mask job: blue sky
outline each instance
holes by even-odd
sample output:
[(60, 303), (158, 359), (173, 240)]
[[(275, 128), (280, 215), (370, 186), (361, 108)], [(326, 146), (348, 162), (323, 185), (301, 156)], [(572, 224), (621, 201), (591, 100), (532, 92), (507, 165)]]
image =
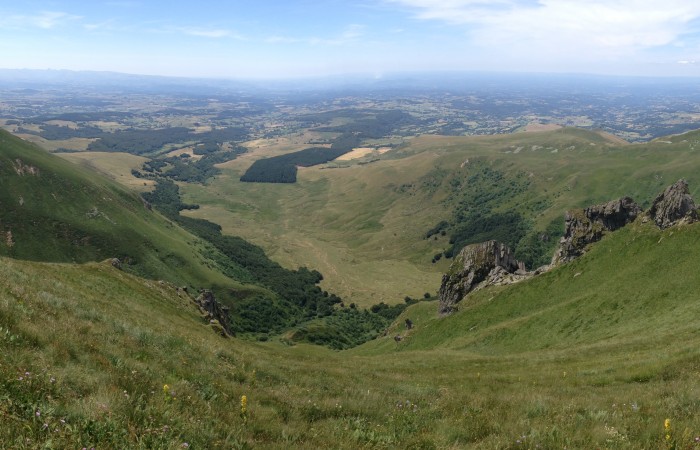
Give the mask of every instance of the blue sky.
[(141, 74), (227, 78), (280, 78), (354, 74), (378, 76), (393, 72), (463, 70), (473, 71), (564, 72), (633, 75), (700, 75), (700, 0), (355, 0), (221, 1), (102, 0), (82, 1), (25, 0), (12, 2), (0, 1), (0, 68), (102, 70)]

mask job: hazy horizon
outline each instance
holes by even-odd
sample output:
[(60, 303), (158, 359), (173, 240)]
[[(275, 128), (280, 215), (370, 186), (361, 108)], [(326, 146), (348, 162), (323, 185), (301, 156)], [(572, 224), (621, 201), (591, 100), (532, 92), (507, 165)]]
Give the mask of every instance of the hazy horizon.
[(200, 2), (126, 1), (102, 1), (94, 2), (35, 0), (0, 6), (0, 49), (6, 69), (41, 69), (113, 72), (131, 74), (197, 78), (255, 79), (284, 79), (359, 75), (380, 78), (387, 74), (429, 72), (558, 73), (628, 76), (700, 76), (700, 4), (689, 0), (658, 2), (625, 0), (580, 2), (569, 0), (366, 0), (355, 2), (323, 1), (271, 1), (254, 3), (215, 1)]

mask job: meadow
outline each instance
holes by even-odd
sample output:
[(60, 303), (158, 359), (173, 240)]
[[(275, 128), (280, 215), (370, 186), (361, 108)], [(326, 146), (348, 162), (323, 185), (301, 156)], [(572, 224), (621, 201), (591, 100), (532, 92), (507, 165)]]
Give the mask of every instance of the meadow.
[[(649, 224), (636, 223), (605, 238), (580, 259), (518, 285), (483, 290), (464, 300), (456, 314), (439, 319), (435, 301), (410, 306), (386, 336), (345, 352), (280, 340), (261, 343), (218, 336), (203, 320), (187, 296), (172, 285), (138, 278), (100, 262), (81, 265), (36, 263), (2, 259), (0, 266), (0, 397), (0, 446), (6, 448), (295, 448), (509, 449), (562, 448), (658, 449), (700, 447), (700, 393), (696, 390), (700, 369), (698, 312), (697, 244), (700, 225), (692, 225), (660, 232)], [(407, 316), (416, 324), (409, 332), (402, 325)], [(405, 336), (399, 344), (394, 341), (393, 334)]]

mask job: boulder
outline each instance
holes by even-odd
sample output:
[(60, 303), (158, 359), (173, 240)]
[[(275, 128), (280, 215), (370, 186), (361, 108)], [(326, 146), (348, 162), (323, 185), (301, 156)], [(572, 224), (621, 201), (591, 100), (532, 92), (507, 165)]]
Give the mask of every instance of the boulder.
[(570, 261), (583, 254), (589, 245), (602, 239), (605, 233), (618, 229), (635, 220), (642, 210), (630, 197), (622, 197), (622, 198), (598, 205), (591, 206), (584, 209), (575, 209), (567, 212), (565, 218), (565, 235), (560, 239), (560, 244), (552, 260), (552, 265)]
[(515, 259), (511, 250), (504, 244), (492, 240), (486, 242), (467, 246), (456, 256), (447, 274), (443, 276), (442, 282), (439, 292), (439, 312), (444, 315), (456, 311), (456, 305), (470, 292), (484, 285), (497, 284), (507, 284), (518, 280), (527, 275), (515, 275), (516, 272), (526, 273), (524, 265)]
[(688, 185), (686, 181), (682, 179), (667, 188), (655, 198), (650, 209), (648, 210), (647, 215), (661, 230), (681, 223), (691, 223), (698, 220), (697, 207), (693, 199), (690, 195)]
[(214, 326), (215, 331), (225, 337), (228, 335), (233, 335), (230, 325), (229, 308), (222, 305), (216, 300), (214, 295), (209, 289), (203, 289), (195, 300), (195, 302), (205, 315), (205, 320)]

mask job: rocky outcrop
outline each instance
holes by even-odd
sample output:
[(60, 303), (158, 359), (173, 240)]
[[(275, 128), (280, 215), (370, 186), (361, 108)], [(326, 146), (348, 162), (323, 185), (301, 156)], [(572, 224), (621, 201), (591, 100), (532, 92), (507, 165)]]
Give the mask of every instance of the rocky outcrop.
[(504, 244), (492, 240), (483, 243), (470, 245), (461, 250), (454, 260), (448, 272), (443, 277), (439, 293), (439, 314), (449, 314), (456, 310), (456, 305), (470, 292), (485, 285), (500, 284), (507, 284), (518, 280), (527, 277), (527, 273), (523, 264), (515, 259), (511, 250)]
[(582, 209), (571, 210), (566, 213), (565, 220), (565, 235), (561, 238), (559, 247), (555, 253), (552, 261), (552, 265), (573, 260), (584, 253), (588, 245), (600, 240), (606, 232), (618, 229), (635, 220), (642, 210), (630, 197), (622, 197), (620, 199)]
[(697, 207), (693, 199), (690, 195), (688, 185), (686, 181), (682, 179), (667, 188), (655, 198), (650, 209), (647, 211), (647, 217), (654, 221), (659, 228), (664, 229), (682, 223), (691, 223), (698, 220)]
[(214, 295), (210, 290), (204, 289), (195, 300), (195, 302), (200, 309), (205, 315), (205, 319), (215, 330), (219, 334), (225, 337), (229, 335), (233, 335), (230, 325), (229, 308), (223, 306), (215, 299)]
[(18, 176), (23, 176), (27, 175), (34, 176), (39, 176), (40, 172), (37, 167), (26, 164), (19, 158), (13, 162), (13, 167)]

